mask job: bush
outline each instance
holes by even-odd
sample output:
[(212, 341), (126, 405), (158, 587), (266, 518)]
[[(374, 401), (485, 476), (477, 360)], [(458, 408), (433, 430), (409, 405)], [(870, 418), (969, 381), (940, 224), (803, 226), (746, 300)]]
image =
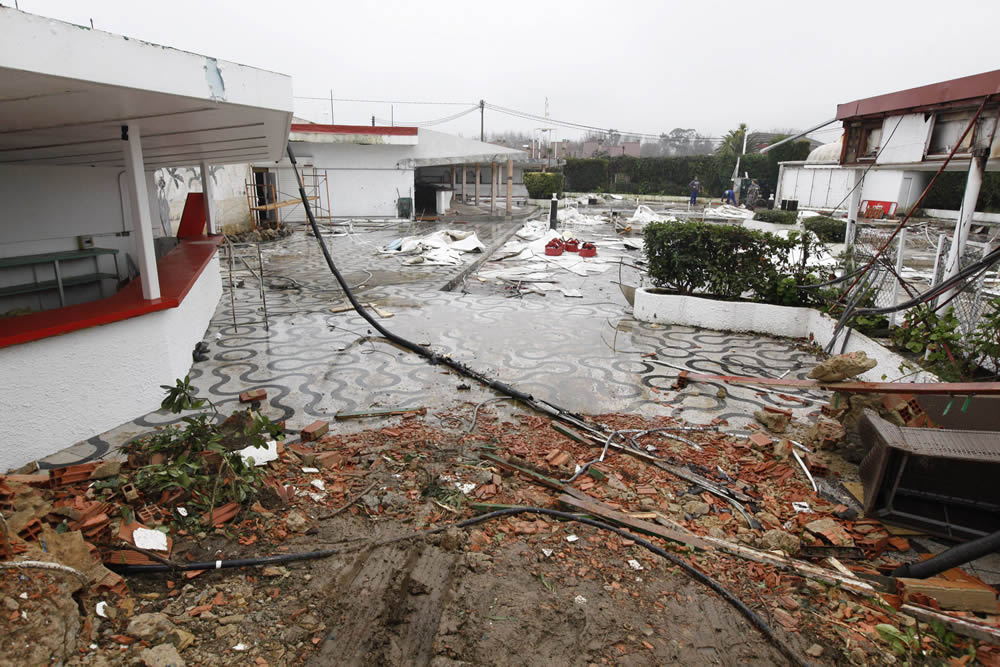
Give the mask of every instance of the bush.
[(588, 192), (608, 188), (608, 159), (590, 159), (568, 158), (563, 169), (568, 187), (575, 192)]
[(771, 223), (780, 224), (795, 224), (797, 221), (797, 212), (791, 211), (764, 209), (756, 211), (753, 217), (754, 220)]
[(844, 243), (846, 236), (846, 221), (823, 216), (814, 216), (804, 220), (803, 225), (805, 229), (814, 233), (825, 243)]
[(551, 172), (528, 172), (523, 174), (523, 180), (528, 192), (530, 198), (535, 199), (549, 199), (553, 193), (559, 195), (563, 194), (564, 174)]
[(728, 299), (738, 299), (748, 291), (760, 300), (765, 300), (780, 290), (776, 286), (780, 285), (788, 270), (788, 256), (796, 241), (737, 226), (692, 222), (660, 222), (647, 225), (644, 233), (646, 254), (649, 262), (649, 274), (654, 284), (687, 294), (697, 291)]

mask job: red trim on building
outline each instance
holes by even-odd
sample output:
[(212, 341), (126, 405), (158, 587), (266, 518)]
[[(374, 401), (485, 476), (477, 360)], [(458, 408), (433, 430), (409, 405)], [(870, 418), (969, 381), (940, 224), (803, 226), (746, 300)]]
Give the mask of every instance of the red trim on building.
[(418, 132), (418, 127), (400, 126), (368, 126), (346, 125), (302, 124), (291, 124), (291, 132), (337, 134), (362, 134), (396, 136), (416, 136)]
[(0, 348), (42, 339), (96, 326), (107, 324), (179, 306), (215, 254), (224, 236), (188, 237), (157, 262), (161, 294), (161, 298), (154, 300), (143, 300), (140, 280), (136, 279), (111, 297), (82, 304), (0, 319)]
[(1000, 94), (1000, 70), (988, 72), (886, 94), (862, 99), (838, 105), (836, 120), (842, 120), (878, 114), (903, 111), (914, 108), (967, 100), (977, 100), (987, 95)]

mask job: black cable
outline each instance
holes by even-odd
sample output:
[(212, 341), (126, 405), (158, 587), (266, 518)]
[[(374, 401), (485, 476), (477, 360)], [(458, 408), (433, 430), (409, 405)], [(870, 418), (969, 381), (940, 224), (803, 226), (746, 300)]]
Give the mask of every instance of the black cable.
[(596, 430), (584, 421), (583, 417), (543, 400), (537, 400), (532, 396), (498, 380), (492, 379), (460, 362), (448, 356), (439, 354), (393, 333), (381, 325), (358, 301), (336, 266), (328, 248), (323, 241), (297, 168), (297, 163), (290, 143), (287, 149), (307, 217), (329, 268), (340, 285), (345, 295), (357, 313), (363, 317), (370, 325), (392, 343), (426, 358), (433, 364), (443, 364), (455, 370), (462, 375), (475, 380), (488, 387), (513, 398), (536, 410), (550, 414), (559, 419), (590, 431)]
[[(772, 631), (773, 630), (764, 620), (730, 591), (683, 559), (638, 536), (612, 525), (566, 512), (544, 508), (523, 506), (503, 509), (474, 517), (452, 524), (416, 533), (403, 539), (412, 539), (444, 531), (450, 528), (465, 528), (498, 518), (526, 513), (549, 516), (586, 525), (614, 533), (641, 546), (678, 566), (694, 579), (711, 589), (737, 610), (795, 665), (809, 665)], [(298, 561), (318, 559), (341, 553), (345, 549), (329, 549), (316, 551), (228, 561), (213, 561), (179, 564), (175, 567), (166, 564), (150, 565), (108, 565), (111, 569), (123, 574), (132, 574), (177, 571), (217, 569), (263, 565), (273, 565)], [(401, 541), (397, 537), (370, 545), (376, 547)]]

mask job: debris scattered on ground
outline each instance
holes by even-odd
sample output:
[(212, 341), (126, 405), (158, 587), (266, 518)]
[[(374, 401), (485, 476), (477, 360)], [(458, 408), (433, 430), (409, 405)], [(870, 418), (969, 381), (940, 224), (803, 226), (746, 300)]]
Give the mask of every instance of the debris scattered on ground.
[(876, 360), (868, 358), (864, 351), (858, 351), (835, 356), (823, 361), (810, 371), (807, 377), (823, 382), (837, 382), (855, 377), (874, 368), (877, 364)]

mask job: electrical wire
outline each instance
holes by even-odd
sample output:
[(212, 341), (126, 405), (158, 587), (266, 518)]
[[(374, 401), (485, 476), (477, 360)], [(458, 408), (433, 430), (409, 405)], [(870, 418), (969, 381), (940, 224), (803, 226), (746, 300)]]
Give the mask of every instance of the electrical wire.
[(318, 97), (302, 96), (294, 96), (294, 99), (319, 101), (328, 102), (332, 101), (337, 102), (367, 103), (382, 104), (398, 104), (421, 105), (442, 105), (459, 106), (474, 105), (478, 108), (478, 102), (455, 102), (433, 101), (423, 101), (385, 100), (342, 98)]
[[(724, 586), (683, 559), (643, 538), (610, 524), (562, 511), (536, 507), (523, 506), (499, 510), (447, 525), (408, 535), (355, 546), (373, 548), (442, 532), (451, 528), (463, 529), (496, 519), (523, 514), (536, 514), (579, 523), (616, 534), (667, 560), (680, 568), (689, 576), (719, 595), (742, 615), (795, 666), (809, 665), (789, 646), (784, 642), (764, 620)], [(123, 574), (132, 574), (231, 568), (250, 566), (275, 565), (298, 561), (319, 559), (343, 553), (347, 550), (342, 548), (227, 561), (223, 560), (177, 564), (175, 568), (168, 564), (148, 565), (108, 565), (112, 569)]]
[(477, 105), (466, 110), (441, 118), (424, 121), (408, 122), (400, 121), (393, 119), (376, 118), (376, 121), (387, 124), (406, 126), (428, 127), (448, 122), (465, 116), (472, 113), (480, 110), (479, 106)]

